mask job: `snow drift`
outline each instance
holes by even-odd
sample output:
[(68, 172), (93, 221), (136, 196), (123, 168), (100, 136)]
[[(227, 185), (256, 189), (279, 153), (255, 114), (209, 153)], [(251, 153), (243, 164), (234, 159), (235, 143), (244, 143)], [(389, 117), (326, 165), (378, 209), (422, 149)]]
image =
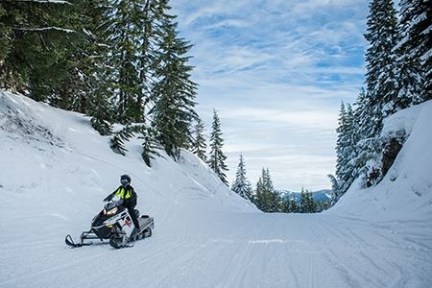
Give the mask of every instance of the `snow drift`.
[[(264, 214), (229, 190), (199, 159), (185, 151), (178, 163), (165, 156), (156, 159), (151, 169), (140, 159), (141, 147), (139, 140), (129, 142), (127, 156), (116, 155), (110, 150), (107, 137), (102, 137), (91, 129), (88, 117), (76, 113), (59, 110), (15, 94), (0, 91), (0, 287), (105, 287), (118, 285), (132, 287), (326, 287), (338, 288), (353, 287), (432, 287), (432, 215), (431, 186), (432, 134), (429, 126), (432, 118), (432, 102), (399, 112), (387, 121), (384, 134), (403, 128), (410, 135), (389, 173), (377, 187), (364, 190), (352, 187), (336, 206), (326, 213), (312, 215), (294, 214)], [(152, 238), (139, 242), (132, 248), (116, 250), (104, 244), (72, 250), (63, 243), (64, 236), (69, 233), (76, 235), (89, 227), (91, 219), (101, 208), (103, 198), (118, 186), (119, 176), (126, 173), (132, 176), (132, 183), (139, 196), (137, 208), (155, 217), (155, 230)]]

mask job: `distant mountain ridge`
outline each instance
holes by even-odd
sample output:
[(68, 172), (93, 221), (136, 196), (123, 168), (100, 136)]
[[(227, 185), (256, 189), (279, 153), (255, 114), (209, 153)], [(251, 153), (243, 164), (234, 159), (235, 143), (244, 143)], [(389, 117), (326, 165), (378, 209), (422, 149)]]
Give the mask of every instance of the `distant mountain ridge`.
[[(311, 191), (312, 193), (313, 198), (315, 202), (326, 202), (331, 201), (333, 197), (333, 193), (332, 190), (328, 189), (324, 189), (316, 191)], [(278, 191), (284, 199), (289, 198), (293, 198), (297, 201), (295, 202), (300, 202), (302, 192), (297, 192), (285, 190)]]

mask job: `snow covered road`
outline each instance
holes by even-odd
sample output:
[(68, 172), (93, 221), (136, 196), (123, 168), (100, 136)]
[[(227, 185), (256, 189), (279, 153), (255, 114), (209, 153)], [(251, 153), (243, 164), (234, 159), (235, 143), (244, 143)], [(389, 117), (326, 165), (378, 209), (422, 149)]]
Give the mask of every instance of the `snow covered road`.
[[(361, 287), (420, 287), (425, 288), (430, 287), (432, 271), (432, 236), (418, 235), (398, 229), (406, 224), (396, 222), (371, 224), (353, 219), (346, 219), (331, 215), (291, 215), (254, 213), (218, 215), (210, 213), (176, 223), (157, 222), (153, 237), (136, 243), (134, 247), (116, 251), (108, 245), (96, 245), (72, 250), (63, 243), (63, 235), (49, 229), (32, 224), (27, 239), (6, 238), (2, 237), (0, 262), (1, 266), (0, 287), (102, 287), (113, 286), (144, 287)], [(61, 219), (48, 216), (54, 227), (61, 224)], [(427, 223), (412, 223), (418, 226)]]

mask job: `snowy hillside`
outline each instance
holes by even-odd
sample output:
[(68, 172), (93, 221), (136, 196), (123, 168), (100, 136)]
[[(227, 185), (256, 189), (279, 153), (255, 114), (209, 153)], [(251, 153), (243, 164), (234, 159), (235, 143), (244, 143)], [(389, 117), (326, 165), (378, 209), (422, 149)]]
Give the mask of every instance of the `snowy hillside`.
[[(359, 191), (355, 186), (343, 197), (337, 206), (322, 214), (264, 214), (226, 188), (200, 160), (185, 151), (178, 164), (167, 157), (158, 158), (150, 169), (140, 160), (141, 146), (139, 140), (128, 144), (129, 153), (125, 157), (112, 153), (108, 144), (109, 138), (102, 137), (91, 128), (88, 118), (80, 114), (55, 109), (18, 95), (0, 92), (0, 262), (0, 287), (67, 287), (185, 287), (192, 288), (215, 287), (330, 287), (335, 288), (358, 287), (404, 287), (432, 288), (432, 172), (432, 131), (432, 102), (395, 114), (386, 125), (386, 134), (403, 128), (410, 136), (389, 174), (376, 188)], [(125, 173), (132, 176), (132, 184), (139, 194), (138, 209), (154, 217), (155, 229), (152, 237), (136, 243), (134, 247), (116, 250), (107, 245), (101, 245), (72, 249), (63, 244), (65, 235), (70, 233), (75, 237), (89, 228), (91, 219), (102, 207), (102, 199), (119, 185), (119, 176)]]

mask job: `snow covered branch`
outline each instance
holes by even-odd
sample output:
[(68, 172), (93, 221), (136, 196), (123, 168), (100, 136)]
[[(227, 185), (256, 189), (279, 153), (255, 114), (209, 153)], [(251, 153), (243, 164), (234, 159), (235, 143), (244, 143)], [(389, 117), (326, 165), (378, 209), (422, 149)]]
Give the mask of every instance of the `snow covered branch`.
[(19, 28), (15, 27), (14, 30), (27, 31), (37, 32), (42, 31), (46, 31), (53, 30), (60, 31), (68, 33), (72, 33), (77, 32), (73, 30), (56, 27), (50, 27), (32, 28)]

